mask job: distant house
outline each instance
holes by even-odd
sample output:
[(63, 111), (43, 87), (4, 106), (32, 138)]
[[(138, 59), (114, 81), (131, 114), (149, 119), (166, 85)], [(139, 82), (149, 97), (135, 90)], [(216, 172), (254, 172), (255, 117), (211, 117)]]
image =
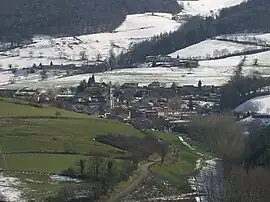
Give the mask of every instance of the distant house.
[(141, 118), (145, 117), (145, 110), (143, 110), (132, 108), (129, 112), (129, 117), (132, 119), (137, 118)]
[(169, 121), (169, 126), (172, 127), (184, 127), (188, 125), (189, 125), (190, 121), (191, 120), (184, 120), (178, 119), (180, 120), (175, 120)]
[(15, 97), (19, 97), (17, 98), (28, 100), (33, 99), (33, 98), (38, 96), (38, 92), (37, 90), (27, 89), (21, 89), (17, 91), (16, 91), (13, 96)]
[(72, 94), (59, 94), (55, 96), (55, 100), (70, 100), (74, 98), (76, 96)]
[(157, 119), (158, 117), (158, 111), (156, 110), (147, 110), (145, 113), (146, 118), (151, 119)]

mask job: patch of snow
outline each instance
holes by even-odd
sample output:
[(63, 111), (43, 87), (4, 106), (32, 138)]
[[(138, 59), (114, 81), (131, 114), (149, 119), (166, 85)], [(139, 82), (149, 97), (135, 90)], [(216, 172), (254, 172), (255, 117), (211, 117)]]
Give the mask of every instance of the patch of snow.
[(181, 58), (189, 58), (206, 59), (212, 57), (218, 57), (231, 54), (238, 52), (240, 52), (252, 50), (256, 50), (263, 47), (261, 47), (257, 46), (240, 44), (236, 43), (223, 41), (215, 40), (207, 39), (209, 40), (206, 40), (196, 44), (169, 54), (170, 56), (175, 57), (179, 56)]
[(7, 71), (3, 72), (0, 72), (0, 85), (4, 85), (9, 83), (9, 81), (13, 79), (13, 74), (11, 72)]
[(270, 45), (270, 33), (241, 33), (239, 34), (235, 34), (221, 35), (214, 38), (219, 39), (224, 39), (236, 41), (241, 42), (250, 42), (257, 43), (259, 45)]
[(239, 121), (238, 123), (244, 124), (245, 125), (249, 125), (256, 124), (260, 126), (269, 126), (270, 124), (270, 118), (254, 118), (251, 116), (248, 117)]
[(32, 179), (25, 179), (26, 182), (34, 183), (39, 184), (43, 184), (45, 182), (41, 181), (37, 181)]
[(57, 175), (54, 175), (50, 176), (51, 180), (55, 182), (70, 182), (81, 183), (82, 181), (78, 179), (65, 176)]
[(195, 149), (183, 139), (184, 138), (180, 136), (178, 137), (180, 141), (181, 141), (183, 145), (187, 146), (190, 150), (194, 151)]
[(207, 16), (212, 14), (212, 12), (215, 13), (217, 13), (220, 9), (237, 5), (247, 0), (202, 0), (192, 1), (178, 0), (178, 3), (183, 6), (184, 10), (182, 12), (189, 15), (198, 15)]
[[(190, 70), (186, 68), (165, 68), (161, 67), (151, 68), (142, 68), (126, 69), (116, 70), (100, 73), (95, 74), (96, 81), (101, 82), (109, 82), (122, 84), (125, 83), (130, 83), (137, 82), (141, 85), (147, 85), (155, 81), (163, 83), (169, 86), (174, 82), (179, 85), (197, 85), (200, 79), (204, 85), (221, 85), (229, 80), (234, 70), (231, 66), (223, 67), (215, 67), (201, 67)], [(40, 76), (37, 75), (35, 79), (30, 79), (30, 77), (25, 80), (16, 81), (16, 83), (7, 85), (4, 87), (13, 88), (31, 87), (34, 88), (49, 88), (66, 87), (77, 86), (81, 80), (88, 80), (93, 74), (82, 74), (78, 75), (60, 78), (51, 79), (40, 81)]]
[(270, 95), (265, 95), (267, 96), (261, 96), (253, 98), (243, 103), (234, 109), (235, 112), (242, 113), (253, 112), (263, 114), (270, 114)]
[(19, 188), (17, 188), (21, 186), (21, 185), (20, 181), (17, 178), (4, 176), (3, 173), (0, 173), (0, 193), (4, 198), (6, 200), (10, 202), (21, 202), (25, 201), (21, 198), (21, 192)]

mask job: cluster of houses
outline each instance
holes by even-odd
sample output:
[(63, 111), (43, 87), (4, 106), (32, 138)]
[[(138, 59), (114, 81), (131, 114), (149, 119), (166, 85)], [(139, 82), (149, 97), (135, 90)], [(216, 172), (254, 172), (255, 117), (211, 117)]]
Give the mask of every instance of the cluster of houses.
[(189, 68), (195, 68), (199, 66), (199, 62), (197, 60), (191, 59), (180, 59), (179, 56), (175, 58), (172, 57), (167, 55), (165, 56), (159, 55), (157, 56), (147, 56), (145, 60), (146, 63), (151, 63), (151, 66), (154, 67), (158, 66), (169, 67)]
[(180, 87), (175, 84), (168, 88), (164, 87), (158, 82), (154, 82), (146, 86), (139, 86), (138, 83), (127, 83), (117, 86), (110, 84), (96, 82), (93, 75), (82, 89), (77, 88), (71, 89), (62, 89), (58, 92), (55, 92), (26, 89), (14, 90), (0, 89), (0, 96), (16, 97), (44, 105), (52, 105), (61, 108), (108, 119), (114, 119), (131, 124), (138, 129), (152, 129), (163, 130), (176, 127), (181, 127), (187, 125), (194, 114), (206, 114), (218, 112), (219, 108), (219, 88), (212, 86), (201, 86), (201, 87), (189, 85)]

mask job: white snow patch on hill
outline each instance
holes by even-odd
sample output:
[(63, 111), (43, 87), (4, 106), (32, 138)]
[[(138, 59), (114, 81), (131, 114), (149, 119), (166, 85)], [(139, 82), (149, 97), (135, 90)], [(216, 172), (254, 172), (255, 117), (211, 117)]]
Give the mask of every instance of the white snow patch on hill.
[(176, 57), (178, 55), (182, 58), (196, 58), (203, 59), (213, 57), (218, 57), (235, 53), (243, 52), (244, 51), (255, 50), (261, 48), (261, 47), (253, 45), (247, 45), (236, 43), (224, 41), (214, 40), (209, 39), (180, 50), (170, 54), (172, 57)]
[(215, 13), (219, 11), (220, 9), (237, 5), (245, 1), (246, 0), (205, 0), (189, 1), (185, 1), (179, 0), (178, 3), (183, 6), (184, 10), (183, 9), (182, 13), (190, 15), (201, 15), (205, 16), (207, 15), (211, 15), (211, 11), (213, 11)]
[[(252, 69), (260, 72), (264, 74), (269, 74), (270, 68), (270, 51), (264, 51), (266, 52), (257, 53), (249, 55), (246, 56), (246, 61), (245, 61), (243, 70), (245, 71), (245, 69)], [(236, 67), (239, 63), (243, 57), (244, 56), (232, 56), (234, 57), (223, 58), (225, 59), (209, 60), (201, 61), (198, 63), (202, 66), (215, 67), (220, 67), (227, 66)], [(254, 62), (256, 58), (258, 61), (258, 66), (254, 66)]]
[[(221, 85), (228, 81), (233, 72), (233, 68), (229, 66), (230, 67), (203, 67), (195, 68), (191, 70), (183, 68), (182, 69), (174, 67), (175, 68), (166, 68), (162, 67), (150, 68), (141, 68), (127, 69), (117, 70), (100, 73), (95, 74), (96, 81), (103, 82), (121, 83), (120, 84), (133, 82), (137, 82), (141, 85), (147, 85), (155, 81), (163, 83), (169, 86), (175, 81), (178, 85), (196, 85), (200, 79), (203, 83), (203, 85)], [(84, 79), (88, 80), (92, 74), (81, 74), (83, 75), (70, 76), (70, 77), (50, 79), (42, 81), (36, 82), (36, 80), (22, 80), (17, 82), (13, 84), (6, 85), (6, 87), (13, 88), (20, 88), (24, 87), (41, 88), (64, 87), (76, 86)]]
[(264, 66), (268, 66), (269, 69), (270, 67), (270, 51), (265, 51), (267, 52), (263, 52), (250, 55), (247, 56), (247, 59), (245, 64), (248, 65), (252, 65), (254, 64), (254, 60), (257, 59), (258, 59), (258, 65)]
[(53, 38), (48, 36), (44, 37), (44, 36), (34, 38), (34, 43), (25, 47), (20, 49), (16, 49), (2, 53), (7, 56), (0, 56), (0, 66), (3, 68), (8, 68), (9, 63), (18, 68), (31, 66), (35, 63), (49, 64), (51, 60), (55, 64), (67, 64), (72, 63), (79, 64), (83, 63), (81, 53), (84, 52), (86, 57), (90, 60), (96, 60), (97, 57), (106, 58), (109, 54), (109, 52), (112, 48), (116, 54), (120, 53), (122, 51), (126, 51), (130, 45), (143, 41), (161, 33), (177, 30), (181, 24), (171, 19), (173, 15), (165, 13), (154, 13), (154, 16), (150, 13), (145, 13), (141, 14), (128, 15), (124, 22), (112, 33), (102, 33), (78, 36), (76, 37), (69, 37)]
[(213, 67), (236, 67), (242, 59), (244, 57), (240, 56), (233, 56), (235, 57), (230, 57), (222, 59), (210, 60), (201, 61), (199, 62), (200, 66)]
[(270, 33), (244, 33), (242, 34), (235, 34), (223, 35), (215, 37), (217, 39), (223, 39), (232, 40), (238, 42), (253, 42), (258, 44), (259, 45), (270, 45)]
[(237, 107), (234, 111), (239, 113), (243, 113), (252, 112), (264, 114), (270, 114), (270, 95), (266, 95), (268, 96), (261, 96), (253, 98), (245, 102)]

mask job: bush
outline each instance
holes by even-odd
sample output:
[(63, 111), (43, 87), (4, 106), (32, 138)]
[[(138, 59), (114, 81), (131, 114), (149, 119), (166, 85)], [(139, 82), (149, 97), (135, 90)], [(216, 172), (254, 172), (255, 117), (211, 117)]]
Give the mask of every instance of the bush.
[(74, 178), (76, 177), (76, 173), (74, 169), (73, 168), (69, 168), (66, 170), (62, 171), (60, 175), (66, 176)]
[(243, 129), (240, 125), (236, 123), (235, 117), (227, 115), (212, 115), (210, 116), (197, 116), (193, 117), (190, 124), (188, 128), (188, 134), (191, 138), (204, 143), (209, 146), (212, 152), (216, 152), (220, 155), (224, 157), (235, 158), (239, 158), (243, 154), (245, 146), (246, 140), (245, 136), (243, 134)]

